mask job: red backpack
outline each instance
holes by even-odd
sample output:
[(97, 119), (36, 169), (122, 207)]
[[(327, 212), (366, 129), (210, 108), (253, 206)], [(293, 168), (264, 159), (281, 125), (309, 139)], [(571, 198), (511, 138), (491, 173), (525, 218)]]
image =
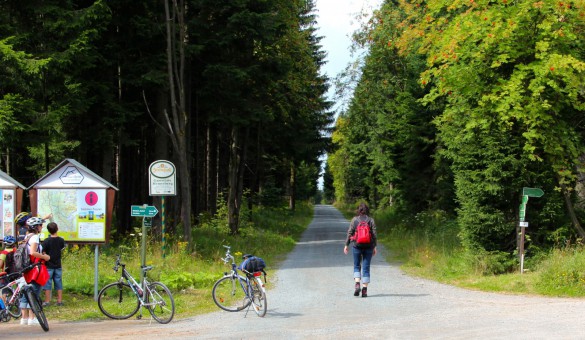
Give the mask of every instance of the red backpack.
[(355, 237), (355, 241), (358, 246), (365, 246), (371, 244), (372, 240), (371, 233), (371, 229), (368, 222), (368, 218), (364, 221), (360, 221), (357, 226), (356, 229), (354, 237)]

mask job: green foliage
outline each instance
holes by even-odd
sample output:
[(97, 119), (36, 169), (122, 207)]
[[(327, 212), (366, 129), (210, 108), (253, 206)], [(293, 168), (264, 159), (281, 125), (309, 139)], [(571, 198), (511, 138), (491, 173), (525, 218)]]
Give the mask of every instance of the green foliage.
[[(188, 166), (177, 166), (178, 188), (197, 188), (193, 192), (183, 191), (181, 201), (197, 211), (180, 219), (188, 234), (189, 219), (198, 219), (199, 215), (215, 214), (216, 194), (233, 188), (229, 207), (238, 206), (244, 191), (249, 190), (252, 198), (267, 186), (262, 202), (278, 206), (284, 196), (297, 192), (297, 199), (307, 199), (315, 194), (320, 159), (328, 144), (327, 131), (331, 123), (330, 103), (325, 98), (329, 83), (319, 70), (325, 61), (316, 26), (314, 1), (210, 1), (187, 1), (172, 7), (185, 15), (168, 21), (163, 18), (165, 1), (94, 1), (79, 3), (49, 0), (42, 2), (0, 2), (0, 143), (3, 170), (26, 185), (32, 183), (65, 158), (74, 158), (119, 188), (116, 198), (117, 239), (132, 231), (132, 223), (127, 215), (127, 206), (145, 198), (146, 168), (153, 159), (168, 159)], [(177, 67), (173, 72), (178, 78), (178, 93), (187, 101), (172, 97), (168, 81), (165, 24), (170, 22), (177, 41), (170, 52), (189, 67)], [(181, 211), (188, 215), (187, 209), (178, 209), (171, 204), (168, 217), (176, 220)], [(182, 147), (169, 137), (175, 134), (190, 141)], [(174, 120), (166, 121), (173, 113), (171, 107), (178, 103), (183, 104)], [(233, 145), (229, 139), (232, 130), (242, 135)], [(229, 173), (236, 173), (240, 183), (228, 183)], [(231, 211), (229, 216), (246, 218), (246, 212)], [(295, 187), (290, 186), (292, 169), (296, 171)], [(182, 157), (193, 162), (178, 162)]]
[(560, 183), (572, 183), (577, 170), (574, 166), (580, 154), (582, 128), (572, 125), (574, 114), (584, 109), (573, 94), (574, 85), (566, 83), (583, 77), (583, 61), (573, 37), (581, 32), (584, 22), (577, 12), (562, 3), (521, 1), (508, 4), (504, 2), (499, 3), (477, 2), (449, 4), (441, 1), (432, 1), (423, 6), (403, 6), (412, 25), (402, 36), (399, 45), (407, 54), (408, 43), (416, 41), (426, 48), (418, 50), (427, 57), (427, 65), (421, 75), (421, 84), (431, 90), (425, 97), (425, 103), (433, 103), (440, 99), (447, 103), (444, 111), (436, 120), (439, 139), (445, 147), (441, 154), (451, 160), (455, 178), (457, 198), (460, 203), (459, 216), (464, 243), (470, 249), (505, 250), (516, 222), (515, 211), (517, 192), (529, 179), (537, 177), (533, 172), (534, 162), (543, 162), (537, 171), (550, 173), (539, 185), (549, 185), (558, 179)]
[(171, 290), (176, 291), (187, 288), (198, 288), (202, 289), (211, 287), (217, 279), (217, 274), (211, 273), (197, 273), (182, 271), (183, 272), (166, 273), (160, 277), (160, 281), (164, 282)]
[(558, 242), (561, 227), (563, 238), (575, 239), (574, 235), (565, 235), (565, 226), (574, 223), (568, 216), (563, 194), (571, 198), (570, 208), (582, 193), (573, 194), (577, 178), (581, 177), (585, 130), (578, 122), (584, 109), (582, 84), (585, 79), (583, 45), (577, 38), (585, 27), (583, 2), (482, 1), (454, 2), (431, 0), (386, 2), (356, 34), (356, 44), (369, 48), (349, 108), (338, 120), (333, 137), (335, 149), (329, 160), (337, 200), (352, 202), (362, 197), (378, 208), (390, 206), (411, 216), (429, 210), (442, 210), (455, 217), (461, 242), (466, 251), (477, 255), (475, 266), (481, 271), (500, 273), (510, 270), (517, 244), (518, 207), (521, 187), (540, 187), (546, 192), (545, 196), (529, 203), (528, 212), (531, 228), (527, 237), (530, 256)]
[(585, 296), (585, 276), (582, 269), (585, 264), (585, 254), (583, 247), (569, 247), (552, 251), (546, 259), (540, 265), (539, 272), (539, 277), (535, 285), (536, 288), (540, 294), (556, 296)]
[(495, 275), (513, 272), (518, 268), (518, 263), (517, 258), (506, 252), (498, 251), (493, 251), (489, 252), (485, 251), (475, 252), (469, 255), (471, 259), (472, 266), (479, 275)]
[(402, 14), (389, 2), (369, 20), (368, 24), (356, 37), (356, 44), (367, 47), (369, 52), (362, 65), (361, 73), (347, 111), (338, 119), (333, 136), (333, 142), (336, 148), (330, 156), (328, 163), (334, 182), (337, 200), (354, 201), (359, 198), (367, 199), (375, 207), (398, 205), (403, 209), (424, 210), (432, 206), (438, 209), (452, 209), (448, 199), (439, 199), (439, 197), (451, 197), (452, 189), (447, 186), (440, 187), (435, 179), (441, 176), (449, 176), (439, 162), (432, 158), (435, 147), (435, 128), (432, 123), (433, 116), (439, 113), (436, 107), (424, 106), (418, 101), (426, 94), (418, 85), (419, 74), (425, 60), (416, 54), (401, 56), (391, 46), (396, 38)]

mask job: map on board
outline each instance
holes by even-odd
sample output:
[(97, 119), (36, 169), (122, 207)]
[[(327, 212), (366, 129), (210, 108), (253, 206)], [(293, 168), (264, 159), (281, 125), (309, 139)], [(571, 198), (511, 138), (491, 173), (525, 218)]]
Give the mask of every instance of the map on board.
[[(38, 215), (43, 217), (51, 214), (53, 222), (57, 223), (59, 230), (58, 234), (67, 241), (99, 241), (101, 242), (105, 240), (105, 213), (106, 207), (105, 190), (99, 189), (38, 189)], [(46, 229), (43, 229), (43, 236), (47, 237), (46, 233)]]
[(38, 200), (39, 204), (38, 209), (40, 216), (45, 216), (49, 214), (53, 214), (53, 221), (57, 223), (61, 232), (76, 232), (77, 230), (76, 222), (77, 212), (77, 189), (54, 189), (52, 190), (39, 190), (39, 195)]

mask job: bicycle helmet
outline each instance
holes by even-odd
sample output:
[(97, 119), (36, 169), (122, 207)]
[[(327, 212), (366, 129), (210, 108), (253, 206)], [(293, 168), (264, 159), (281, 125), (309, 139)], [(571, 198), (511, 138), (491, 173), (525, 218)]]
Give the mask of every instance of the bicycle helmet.
[(44, 221), (42, 218), (38, 217), (30, 217), (26, 222), (26, 223), (28, 226), (29, 231), (36, 230), (36, 228), (39, 226), (37, 225), (42, 225)]
[(18, 214), (17, 214), (14, 221), (16, 225), (24, 225), (26, 222), (31, 216), (28, 212), (22, 212)]
[(16, 242), (16, 238), (15, 240), (14, 236), (5, 236), (3, 240), (3, 243), (7, 246), (12, 246)]

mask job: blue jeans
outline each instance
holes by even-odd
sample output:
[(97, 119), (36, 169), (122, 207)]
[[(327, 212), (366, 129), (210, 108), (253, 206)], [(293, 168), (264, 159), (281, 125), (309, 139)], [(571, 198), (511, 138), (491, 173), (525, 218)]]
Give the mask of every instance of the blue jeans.
[[(46, 268), (48, 269), (49, 277), (49, 279), (43, 288), (43, 290), (47, 290), (51, 291), (53, 287), (54, 287), (54, 289), (58, 291), (63, 289), (62, 280), (62, 268), (58, 268), (54, 269), (50, 268)], [(54, 286), (53, 285), (54, 282)]]
[(354, 271), (354, 278), (360, 278), (362, 283), (370, 283), (370, 266), (371, 260), (373, 256), (373, 248), (367, 248), (363, 249), (355, 247), (353, 247)]
[[(20, 299), (20, 303), (19, 307), (22, 308), (31, 308), (24, 294), (23, 294)], [(33, 291), (36, 295), (40, 297), (41, 287), (39, 284), (33, 281), (30, 284), (32, 285)]]

